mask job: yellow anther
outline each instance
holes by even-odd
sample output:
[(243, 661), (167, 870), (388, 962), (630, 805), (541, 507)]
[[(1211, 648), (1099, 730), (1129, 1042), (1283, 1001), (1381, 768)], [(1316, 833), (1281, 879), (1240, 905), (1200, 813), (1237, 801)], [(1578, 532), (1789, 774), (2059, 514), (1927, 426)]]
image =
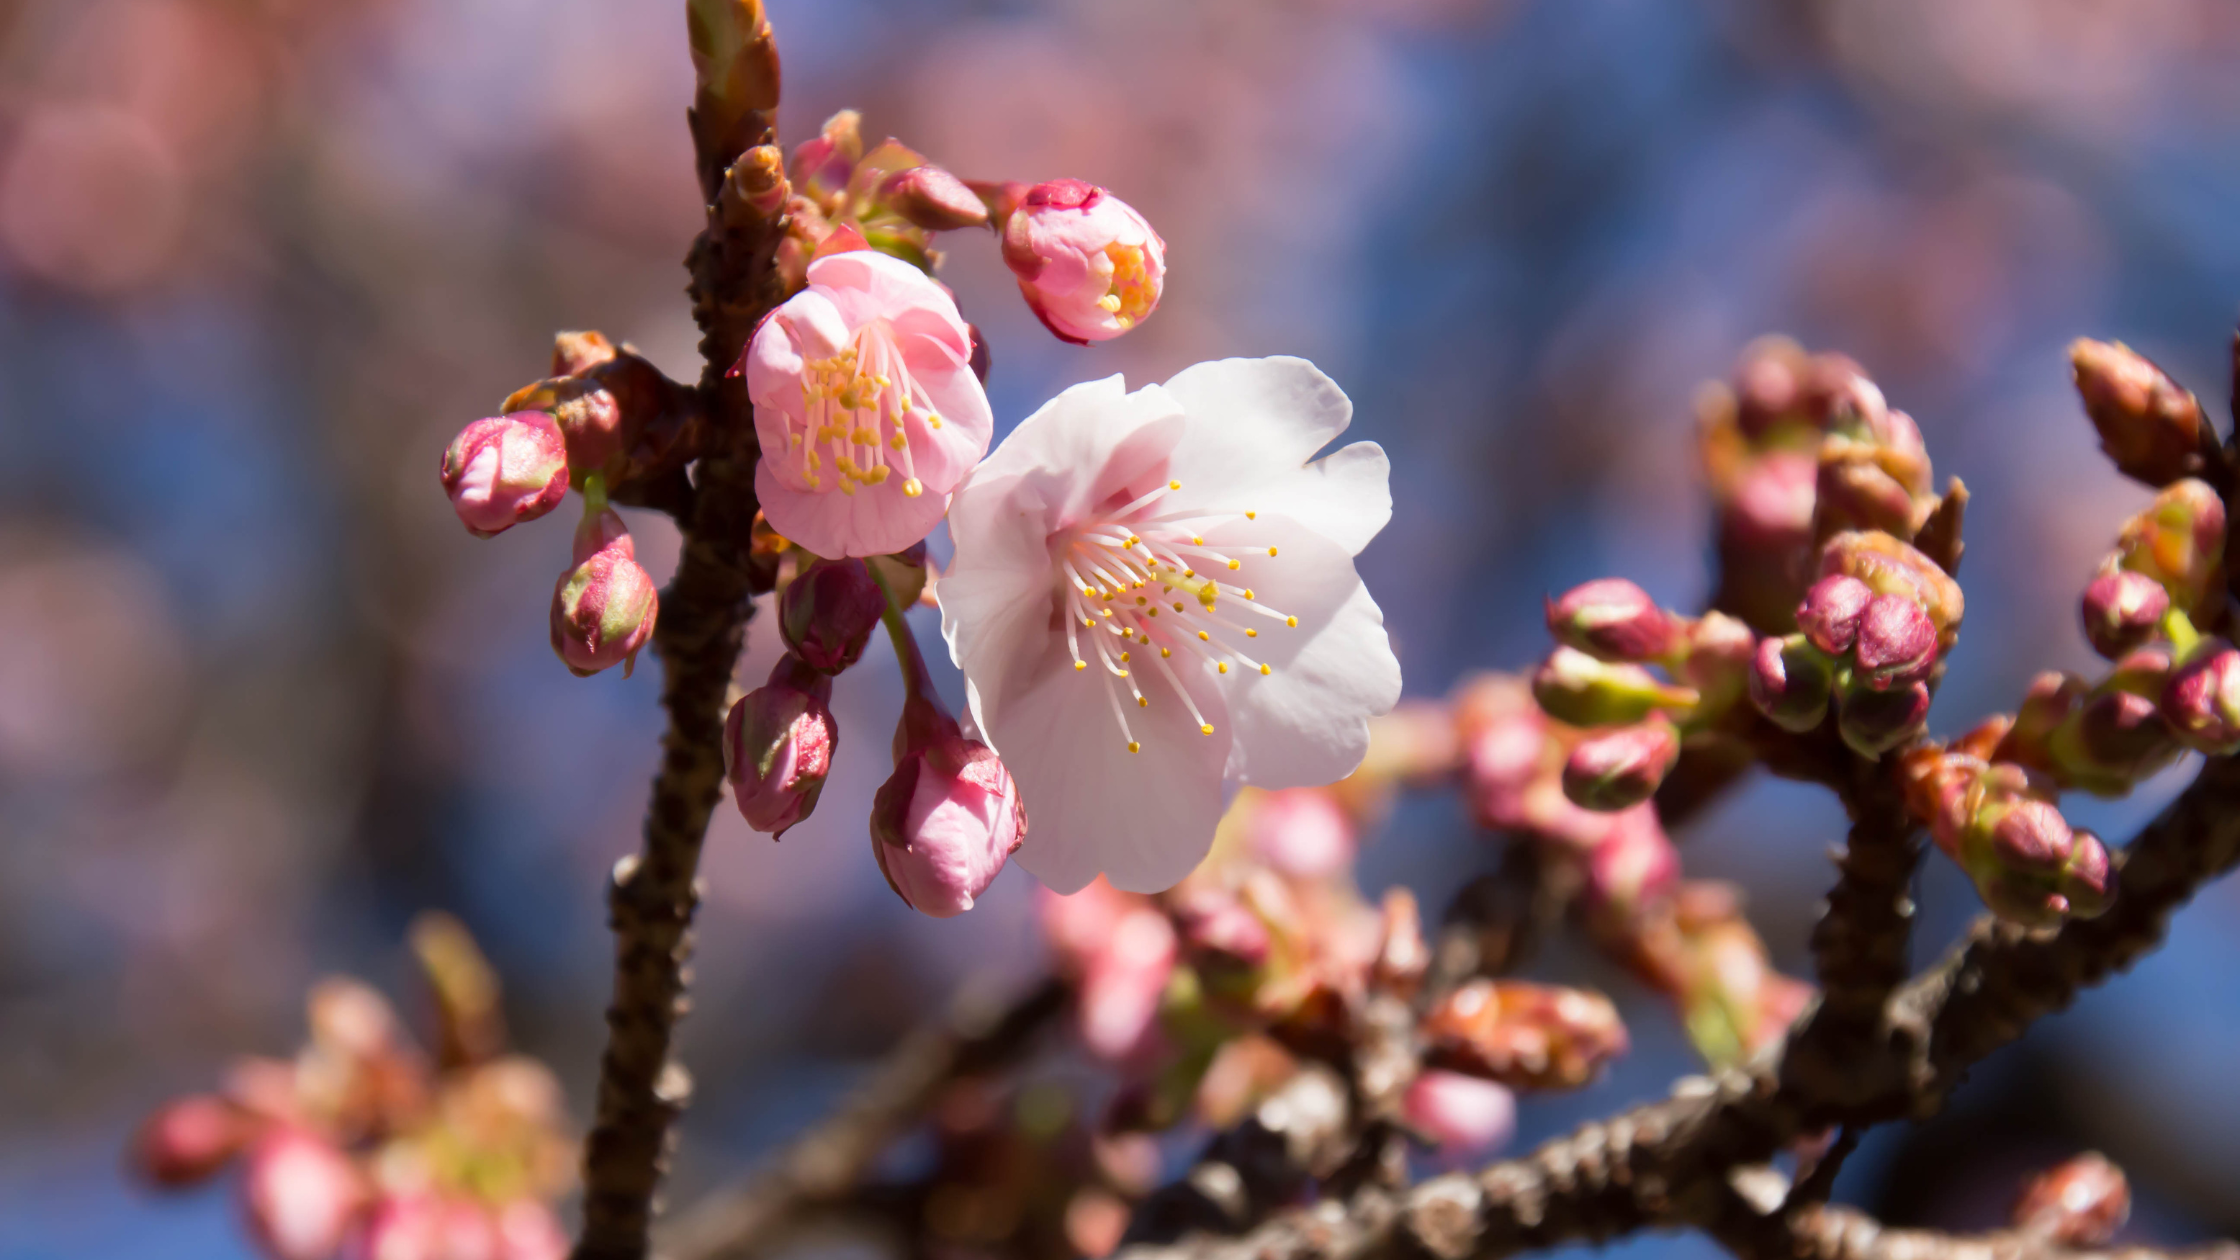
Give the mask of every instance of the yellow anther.
[(1136, 321), (1132, 317), (1125, 315), (1116, 315), (1115, 320), (1116, 326), (1123, 332), (1130, 330)]
[(1228, 671), (1228, 666), (1226, 662), (1217, 662), (1217, 672), (1225, 675)]
[(1159, 615), (1160, 610), (1156, 607), (1148, 609), (1147, 615), (1151, 617), (1155, 617)]
[(1268, 548), (1267, 554), (1272, 558), (1278, 556), (1278, 548), (1276, 547), (1272, 546)]
[(1202, 641), (1210, 641), (1210, 633), (1204, 630), (1197, 631), (1197, 637)]
[(1085, 660), (1076, 660), (1073, 667), (1078, 671), (1084, 671), (1087, 667)]
[(1138, 595), (1136, 598), (1137, 605), (1142, 606), (1148, 604), (1148, 597)]
[(1118, 676), (1125, 678), (1129, 676), (1129, 671), (1125, 670), (1118, 671)]
[(1194, 535), (1192, 539), (1193, 545), (1200, 546), (1204, 545), (1203, 537)]
[(904, 449), (908, 446), (907, 439), (902, 435), (898, 433), (889, 439), (889, 444), (892, 449), (899, 451)]
[(868, 484), (875, 485), (883, 484), (889, 477), (892, 471), (890, 467), (882, 465), (869, 470), (862, 479)]
[(1127, 750), (1131, 753), (1139, 753), (1141, 748), (1140, 742), (1131, 740), (1127, 745)]
[(1248, 520), (1255, 520), (1257, 515), (1256, 511), (1248, 511), (1244, 514)]
[(1130, 659), (1130, 654), (1127, 652), (1122, 652), (1120, 656), (1121, 663), (1129, 663)]
[(1174, 612), (1181, 613), (1185, 611), (1185, 606), (1182, 602), (1178, 601), (1172, 605)]
[(855, 484), (852, 480), (844, 479), (839, 483), (838, 487), (844, 495), (853, 496), (856, 492), (856, 488)]
[(1272, 674), (1272, 669), (1268, 664), (1262, 663), (1259, 667), (1259, 672), (1264, 676)]
[(915, 477), (905, 480), (902, 486), (902, 491), (905, 497), (912, 498), (919, 497), (923, 492), (923, 484)]
[(927, 422), (930, 428), (938, 430), (942, 427), (942, 422), (938, 414), (930, 411), (927, 414)]
[(896, 405), (896, 410), (898, 414), (903, 415), (909, 414), (913, 407), (913, 401), (906, 396), (899, 399)]
[(1132, 548), (1138, 545), (1141, 540), (1139, 536), (1131, 533), (1125, 540), (1124, 546), (1128, 548)]
[(865, 445), (875, 444), (878, 440), (876, 432), (870, 428), (858, 427), (850, 436), (852, 441)]
[(1241, 568), (1241, 561), (1236, 559), (1230, 559), (1227, 563), (1227, 567), (1233, 571), (1237, 570)]
[(1161, 646), (1160, 651), (1162, 658), (1171, 658), (1172, 653), (1170, 649)]
[(1179, 490), (1181, 487), (1179, 480), (1170, 480), (1167, 488), (1171, 491)]
[(1214, 728), (1212, 724), (1211, 723), (1201, 724), (1200, 729), (1202, 734), (1210, 736), (1214, 733)]
[(1295, 628), (1299, 625), (1297, 616), (1288, 616), (1286, 620), (1287, 627)]
[(1195, 571), (1186, 567), (1183, 571), (1184, 578), (1187, 579), (1196, 577)]
[(1137, 696), (1139, 707), (1148, 708), (1148, 697)]
[(1257, 638), (1258, 630), (1251, 628), (1246, 628), (1245, 633), (1248, 638)]
[(1139, 633), (1137, 641), (1140, 645), (1149, 646), (1150, 642), (1147, 634)]
[(1245, 588), (1242, 593), (1244, 599), (1249, 601), (1255, 598), (1253, 590), (1249, 588)]

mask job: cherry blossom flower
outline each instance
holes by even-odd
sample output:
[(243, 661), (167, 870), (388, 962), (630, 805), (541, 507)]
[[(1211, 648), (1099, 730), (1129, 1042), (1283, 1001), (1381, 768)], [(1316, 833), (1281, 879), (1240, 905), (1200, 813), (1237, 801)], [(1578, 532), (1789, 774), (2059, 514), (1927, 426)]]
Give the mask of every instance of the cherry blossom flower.
[(1377, 445), (1360, 442), (1309, 462), (1348, 426), (1352, 406), (1335, 384), (1303, 359), (1276, 358), (1200, 363), (1164, 384), (1129, 393), (1119, 376), (1072, 387), (1022, 423), (959, 490), (949, 519), (956, 557), (937, 588), (950, 652), (964, 673), (973, 721), (1010, 768), (1036, 824), (1017, 859), (1050, 888), (1070, 893), (1103, 872), (1121, 890), (1152, 891), (1174, 885), (1206, 855), (1230, 789), (1243, 782), (1270, 788), (1327, 784), (1352, 772), (1367, 751), (1367, 720), (1395, 704), (1401, 679), (1378, 609), (1356, 573), (1353, 559), (1389, 518), (1388, 462)]
[(1165, 271), (1163, 240), (1139, 212), (1101, 188), (1075, 179), (1059, 179), (1029, 188), (1003, 227), (1003, 258), (1018, 278), (1023, 297), (1049, 330), (1062, 340), (1084, 345), (1121, 336), (1150, 314), (1160, 299)]
[(772, 528), (815, 554), (831, 558), (895, 553), (925, 538), (946, 511), (953, 490), (988, 449), (993, 415), (971, 363), (972, 335), (948, 292), (915, 266), (871, 250), (851, 250), (817, 259), (807, 267), (807, 287), (777, 309), (759, 328), (741, 359), (763, 454), (755, 479), (761, 507)]

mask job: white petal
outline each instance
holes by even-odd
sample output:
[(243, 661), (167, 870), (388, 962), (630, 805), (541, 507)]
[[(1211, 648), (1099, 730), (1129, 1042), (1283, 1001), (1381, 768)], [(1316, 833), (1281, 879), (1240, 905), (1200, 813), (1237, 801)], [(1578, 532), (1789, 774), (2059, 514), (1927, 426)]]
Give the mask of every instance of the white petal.
[[(1358, 766), (1367, 749), (1367, 718), (1390, 711), (1400, 695), (1401, 676), (1377, 607), (1343, 549), (1296, 521), (1263, 514), (1256, 522), (1238, 522), (1208, 535), (1209, 542), (1229, 554), (1247, 556), (1243, 569), (1231, 580), (1253, 589), (1257, 603), (1298, 618), (1298, 628), (1233, 607), (1246, 601), (1224, 596), (1222, 610), (1229, 620), (1261, 630), (1256, 639), (1231, 631), (1221, 637), (1272, 669), (1267, 676), (1245, 668), (1224, 678), (1239, 755), (1235, 768), (1245, 782), (1268, 788), (1321, 785), (1343, 778)], [(1265, 556), (1269, 545), (1278, 546), (1278, 557)]]
[[(1208, 852), (1225, 802), (1222, 772), (1230, 741), (1202, 734), (1158, 671), (1139, 657), (1133, 673), (1151, 704), (1139, 709), (1116, 679), (1140, 753), (1129, 753), (1107, 703), (1104, 678), (1093, 658), (1087, 671), (1074, 671), (1062, 639), (1045, 635), (1027, 687), (1012, 699), (983, 707), (980, 724), (1018, 785), (1028, 818), (1027, 835), (1015, 858), (1057, 893), (1074, 893), (1103, 872), (1119, 890), (1149, 892), (1167, 889), (1189, 874)], [(1206, 719), (1220, 731), (1228, 718), (1215, 691), (1193, 695)]]
[(1039, 479), (1021, 483), (1040, 488), (1051, 515), (1052, 530), (1074, 522), (1086, 509), (1149, 466), (1167, 458), (1185, 435), (1182, 408), (1156, 385), (1127, 394), (1121, 376), (1115, 376), (1070, 387), (1021, 423), (976, 470), (973, 479), (1041, 474)]
[(970, 708), (976, 722), (988, 696), (1003, 697), (1024, 690), (1057, 611), (1041, 500), (1025, 496), (1018, 477), (992, 479), (977, 475), (955, 496), (948, 519), (955, 556), (935, 587), (944, 637), (954, 662), (965, 675)]
[(1165, 383), (1165, 389), (1191, 416), (1191, 430), (1177, 454), (1178, 465), (1254, 469), (1303, 466), (1315, 453), (1347, 429), (1353, 411), (1350, 401), (1334, 382), (1307, 360), (1291, 357), (1216, 360), (1189, 367)]

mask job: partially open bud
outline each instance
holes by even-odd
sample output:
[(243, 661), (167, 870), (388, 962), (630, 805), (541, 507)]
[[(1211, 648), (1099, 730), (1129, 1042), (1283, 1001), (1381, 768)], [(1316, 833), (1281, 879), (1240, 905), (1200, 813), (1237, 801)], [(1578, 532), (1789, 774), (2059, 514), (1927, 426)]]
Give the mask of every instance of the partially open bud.
[(2127, 522), (2119, 538), (2116, 559), (2121, 568), (2144, 574), (2163, 584), (2173, 602), (2206, 628), (2215, 624), (2212, 614), (2225, 600), (2223, 555), (2227, 517), (2221, 497), (2203, 481), (2188, 478), (2168, 486), (2147, 509)]
[(1593, 734), (1573, 748), (1562, 771), (1562, 786), (1567, 797), (1585, 808), (1606, 812), (1626, 809), (1650, 798), (1678, 758), (1680, 742), (1676, 727), (1662, 716), (1654, 716), (1635, 724)]
[(2096, 652), (2112, 660), (2154, 639), (2171, 601), (2163, 585), (2142, 573), (2129, 570), (2116, 570), (2101, 574), (2089, 584), (2082, 598), (2082, 617), (2085, 634)]
[(1821, 576), (1841, 574), (1857, 578), (1877, 594), (1907, 596), (1928, 615), (1938, 632), (1940, 647), (1948, 648), (1955, 642), (1964, 614), (1964, 600), (1960, 586), (1926, 555), (1892, 535), (1877, 531), (1847, 531), (1831, 538), (1821, 552)]
[(1783, 638), (1766, 638), (1759, 643), (1753, 658), (1749, 687), (1752, 701), (1765, 716), (1787, 731), (1802, 732), (1816, 728), (1826, 716), (1834, 678), (1833, 662), (1801, 633)]
[(1684, 709), (1696, 703), (1698, 696), (1692, 689), (1662, 684), (1642, 666), (1607, 663), (1570, 647), (1557, 647), (1535, 674), (1532, 693), (1544, 711), (1559, 721), (1584, 728), (1635, 723), (1658, 709)]
[(809, 565), (788, 584), (778, 598), (779, 633), (792, 653), (808, 666), (825, 674), (837, 674), (857, 663), (885, 608), (886, 598), (861, 558), (821, 559)]
[(953, 174), (937, 166), (921, 165), (904, 170), (888, 177), (880, 187), (878, 195), (881, 202), (915, 226), (932, 232), (987, 225), (989, 218), (987, 208), (977, 195)]
[(442, 482), (462, 523), (478, 537), (491, 537), (520, 522), (547, 515), (565, 497), (570, 481), (565, 442), (552, 416), (540, 411), (523, 411), (476, 421), (462, 430), (444, 454), (441, 466)]
[(1657, 605), (1638, 585), (1624, 579), (1610, 578), (1586, 582), (1547, 602), (1546, 615), (1550, 631), (1557, 641), (1608, 662), (1658, 662), (1674, 654), (1683, 644), (1685, 627), (1680, 620)]
[(1932, 700), (1928, 685), (1918, 681), (1878, 690), (1870, 686), (1854, 686), (1840, 693), (1837, 702), (1838, 731), (1848, 746), (1863, 757), (1878, 757), (1924, 731)]
[(1856, 640), (1860, 618), (1876, 595), (1865, 583), (1856, 578), (1839, 574), (1820, 579), (1808, 591), (1796, 614), (1798, 628), (1819, 650), (1836, 657), (1849, 651)]
[(132, 1173), (149, 1183), (164, 1188), (188, 1187), (208, 1178), (229, 1162), (254, 1133), (255, 1126), (233, 1103), (212, 1095), (193, 1095), (167, 1102), (143, 1123), (128, 1153), (127, 1162)]
[(752, 829), (778, 838), (813, 812), (826, 779), (837, 742), (837, 725), (829, 706), (831, 679), (789, 654), (781, 658), (765, 685), (745, 695), (732, 707), (723, 732), (725, 761), (735, 803)]
[(249, 1223), (265, 1254), (277, 1260), (330, 1260), (341, 1249), (369, 1195), (364, 1176), (347, 1156), (327, 1140), (298, 1130), (280, 1129), (261, 1139), (250, 1152), (240, 1190)]
[(2068, 1248), (2094, 1248), (2106, 1244), (2128, 1219), (2132, 1199), (2124, 1172), (2097, 1152), (2087, 1152), (2033, 1178), (2024, 1189), (2011, 1214), (2016, 1230), (2046, 1238)]
[(583, 519), (574, 541), (574, 566), (557, 583), (549, 622), (553, 649), (577, 676), (587, 676), (622, 663), (626, 678), (634, 667), (634, 657), (652, 637), (658, 612), (658, 596), (650, 576), (634, 560), (634, 544), (618, 514), (609, 509)]
[(1937, 629), (1920, 606), (1905, 596), (1877, 595), (1866, 606), (1858, 621), (1854, 655), (1857, 671), (1853, 677), (1880, 691), (1926, 678), (1936, 661)]
[(1432, 1141), (1442, 1157), (1458, 1161), (1482, 1157), (1504, 1146), (1515, 1132), (1516, 1108), (1513, 1092), (1499, 1083), (1460, 1073), (1431, 1069), (1420, 1072), (1407, 1090), (1402, 1103), (1402, 1115), (1408, 1126)]
[(2069, 348), (2075, 383), (2104, 451), (2121, 472), (2151, 486), (2161, 486), (2201, 471), (2204, 421), (2199, 401), (2148, 360), (2122, 344), (2080, 339)]
[(860, 114), (854, 110), (841, 110), (826, 120), (817, 136), (796, 146), (790, 161), (793, 183), (814, 200), (823, 201), (846, 189), (863, 150), (860, 128)]
[(993, 881), (1027, 832), (1027, 815), (1013, 780), (994, 751), (979, 741), (965, 738), (954, 718), (929, 699), (915, 695), (908, 700), (896, 736), (896, 770), (876, 793), (870, 819), (875, 860), (891, 886), (912, 909), (942, 919), (966, 912)]
[(1431, 1046), (1428, 1061), (1523, 1089), (1574, 1088), (1589, 1082), (1608, 1061), (1627, 1051), (1629, 1038), (1614, 1006), (1598, 993), (1521, 982), (1475, 979), (1459, 987), (1425, 1017), (1420, 1027)]
[(2212, 755), (2240, 751), (2240, 652), (2228, 640), (2212, 639), (2200, 644), (2186, 662), (2172, 674), (2159, 700), (2162, 715), (2179, 738), (2189, 746)]
[(1030, 187), (1004, 225), (1002, 253), (1031, 309), (1058, 338), (1083, 345), (1116, 337), (1132, 329), (1154, 310), (1160, 298), (1165, 270), (1163, 241), (1141, 214), (1097, 186), (1069, 178)]

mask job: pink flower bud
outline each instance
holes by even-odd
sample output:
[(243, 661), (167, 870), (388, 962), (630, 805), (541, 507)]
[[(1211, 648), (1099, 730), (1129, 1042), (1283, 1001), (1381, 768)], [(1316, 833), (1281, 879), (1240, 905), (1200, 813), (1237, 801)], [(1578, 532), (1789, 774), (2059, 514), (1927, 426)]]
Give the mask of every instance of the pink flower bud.
[(368, 1189), (362, 1174), (347, 1156), (328, 1141), (299, 1130), (281, 1129), (265, 1136), (250, 1152), (241, 1191), (249, 1225), (265, 1253), (275, 1260), (331, 1260), (342, 1247), (367, 1201)]
[(1833, 680), (1833, 663), (1802, 634), (1761, 640), (1752, 661), (1749, 689), (1753, 703), (1766, 717), (1787, 731), (1802, 732), (1816, 728), (1826, 716)]
[(1519, 1089), (1575, 1088), (1589, 1082), (1609, 1060), (1627, 1051), (1629, 1040), (1614, 1005), (1593, 992), (1520, 982), (1475, 979), (1459, 987), (1425, 1016), (1420, 1027), (1438, 1064), (1487, 1077)]
[(2146, 644), (2158, 634), (2161, 621), (2169, 606), (2168, 593), (2160, 583), (2143, 574), (2127, 570), (2118, 570), (2101, 574), (2087, 587), (2082, 600), (2082, 617), (2086, 636), (2097, 653), (2112, 660)]
[(2203, 642), (2172, 675), (2160, 698), (2161, 713), (2179, 738), (2189, 746), (2207, 753), (2222, 754), (2240, 750), (2240, 652), (2226, 639), (2213, 639)]
[(1816, 512), (1821, 530), (1875, 529), (1909, 533), (1914, 511), (1914, 497), (1908, 486), (1891, 471), (1892, 465), (1908, 473), (1925, 464), (1866, 444), (1831, 438), (1824, 444), (1817, 469)]
[(1079, 1029), (1084, 1045), (1094, 1054), (1111, 1062), (1128, 1058), (1147, 1046), (1177, 957), (1177, 938), (1166, 916), (1146, 903), (1122, 915), (1115, 923), (1110, 937), (1089, 956), (1079, 991)]
[(127, 1165), (134, 1174), (150, 1184), (167, 1188), (189, 1187), (206, 1179), (230, 1161), (254, 1132), (254, 1123), (226, 1099), (208, 1095), (193, 1095), (167, 1102), (144, 1122), (127, 1154)]
[(1685, 629), (1678, 619), (1655, 604), (1641, 587), (1625, 579), (1609, 578), (1587, 582), (1546, 603), (1546, 614), (1550, 632), (1559, 642), (1611, 662), (1647, 662), (1660, 660), (1680, 649)]
[(2201, 446), (2204, 424), (2199, 401), (2155, 365), (2126, 346), (2081, 339), (2070, 347), (2075, 384), (2107, 455), (2120, 471), (2155, 488), (2198, 472), (2204, 463)]
[(1293, 788), (1269, 792), (1252, 801), (1244, 816), (1246, 835), (1253, 853), (1275, 870), (1294, 877), (1316, 878), (1341, 871), (1351, 863), (1356, 847), (1355, 827), (1329, 791), (1318, 788)]
[(1266, 924), (1235, 896), (1223, 890), (1205, 889), (1178, 898), (1173, 911), (1176, 925), (1181, 929), (1183, 943), (1200, 965), (1232, 970), (1256, 968), (1267, 959), (1271, 942)]
[(1069, 178), (1038, 184), (1026, 192), (1004, 226), (1002, 253), (1031, 309), (1059, 339), (1083, 345), (1116, 337), (1132, 329), (1157, 308), (1165, 270), (1163, 241), (1141, 214), (1097, 186)]
[(1656, 710), (1688, 708), (1696, 703), (1699, 695), (1691, 689), (1661, 684), (1649, 671), (1637, 665), (1608, 663), (1573, 648), (1558, 646), (1536, 672), (1532, 684), (1534, 698), (1548, 715), (1573, 726), (1588, 727), (1620, 725), (1639, 721)]
[(1403, 1117), (1408, 1125), (1433, 1141), (1444, 1158), (1460, 1161), (1486, 1156), (1506, 1145), (1515, 1133), (1516, 1107), (1513, 1093), (1502, 1084), (1459, 1073), (1433, 1069), (1420, 1072), (1403, 1097)]
[(2120, 534), (2115, 559), (2117, 566), (2149, 576), (2163, 585), (2174, 603), (2204, 624), (2225, 599), (2224, 554), (2226, 515), (2222, 498), (2202, 480), (2188, 478), (2167, 486), (2146, 509), (2127, 522)]
[(1745, 691), (1758, 636), (1742, 620), (1712, 609), (1688, 625), (1676, 674), (1682, 682), (1700, 691), (1707, 709), (1722, 711)]
[(923, 165), (898, 172), (883, 181), (878, 193), (881, 202), (915, 226), (930, 231), (940, 231), (987, 225), (989, 219), (987, 207), (976, 194), (954, 175), (940, 167)]
[(1679, 735), (1671, 722), (1659, 716), (1633, 725), (1597, 733), (1574, 746), (1564, 766), (1561, 781), (1566, 797), (1585, 808), (1605, 812), (1627, 809), (1648, 799), (1671, 769), (1679, 753)]
[(585, 677), (617, 664), (624, 665), (626, 678), (634, 667), (634, 657), (653, 636), (658, 610), (658, 595), (649, 574), (634, 561), (634, 544), (619, 516), (610, 509), (586, 518), (575, 533), (574, 567), (557, 582), (550, 617), (552, 646), (574, 674)]
[(897, 735), (896, 770), (875, 795), (870, 823), (875, 857), (890, 886), (910, 907), (933, 917), (946, 918), (971, 909), (1027, 833), (1027, 815), (1014, 783), (997, 755), (982, 742), (965, 738), (953, 717), (924, 697), (908, 699)]
[(1681, 859), (1664, 830), (1653, 805), (1645, 802), (1617, 815), (1608, 834), (1593, 849), (1588, 860), (1586, 892), (1589, 915), (1599, 924), (1621, 926), (1632, 921), (1644, 908), (1669, 897), (1678, 884)]
[(1966, 788), (1959, 808), (1974, 810), (1954, 837), (1941, 824), (1937, 832), (1939, 844), (1953, 854), (1975, 884), (1987, 907), (2000, 917), (2029, 926), (2053, 925), (2068, 916), (2093, 917), (2103, 912), (2111, 900), (2110, 864), (2104, 844), (2090, 832), (2072, 830), (2053, 802), (2056, 788), (2048, 777), (2009, 763), (1997, 763), (1977, 771), (1974, 785)]
[(1727, 510), (1726, 526), (1734, 540), (1755, 554), (1773, 556), (1810, 542), (1818, 473), (1817, 461), (1811, 456), (1797, 451), (1772, 451), (1756, 459), (1734, 488)]
[(2095, 1248), (2106, 1244), (2128, 1219), (2132, 1199), (2124, 1172), (2097, 1152), (2087, 1152), (2035, 1177), (2027, 1184), (2011, 1213), (2016, 1230), (2048, 1238), (2066, 1248)]
[(1936, 627), (1919, 605), (1903, 595), (1876, 595), (1866, 606), (1859, 619), (1853, 652), (1859, 680), (1878, 690), (1918, 681), (1927, 676), (1935, 662), (1938, 639)]
[(1832, 656), (1839, 656), (1850, 650), (1856, 639), (1860, 619), (1875, 596), (1871, 588), (1856, 578), (1838, 574), (1820, 579), (1811, 587), (1796, 612), (1797, 627), (1820, 650)]
[(819, 135), (796, 146), (790, 162), (794, 183), (814, 199), (829, 197), (846, 188), (862, 151), (859, 112), (844, 109), (826, 120)]
[(778, 838), (812, 813), (821, 794), (837, 743), (837, 725), (829, 706), (831, 680), (788, 654), (780, 659), (765, 686), (743, 696), (731, 709), (723, 732), (725, 762), (736, 805), (751, 828)]
[(1877, 691), (1870, 686), (1856, 686), (1839, 694), (1837, 708), (1838, 730), (1847, 745), (1862, 756), (1877, 757), (1923, 732), (1932, 700), (1927, 684), (1918, 681)]
[(477, 537), (492, 537), (517, 523), (546, 515), (565, 497), (570, 481), (564, 438), (552, 417), (541, 411), (522, 411), (476, 421), (462, 430), (444, 454), (441, 466), (442, 482), (460, 520)]
[(2057, 733), (2051, 745), (2055, 763), (2062, 776), (2074, 786), (2105, 795), (2117, 796), (2126, 793), (2135, 783), (2163, 767), (2181, 748), (2153, 699), (2129, 691), (2113, 690), (2099, 693), (2079, 710), (2072, 726)]
[(880, 622), (887, 600), (862, 559), (839, 560), (820, 560), (808, 566), (786, 586), (778, 601), (779, 632), (792, 653), (810, 667), (827, 674), (838, 674), (856, 663)]

